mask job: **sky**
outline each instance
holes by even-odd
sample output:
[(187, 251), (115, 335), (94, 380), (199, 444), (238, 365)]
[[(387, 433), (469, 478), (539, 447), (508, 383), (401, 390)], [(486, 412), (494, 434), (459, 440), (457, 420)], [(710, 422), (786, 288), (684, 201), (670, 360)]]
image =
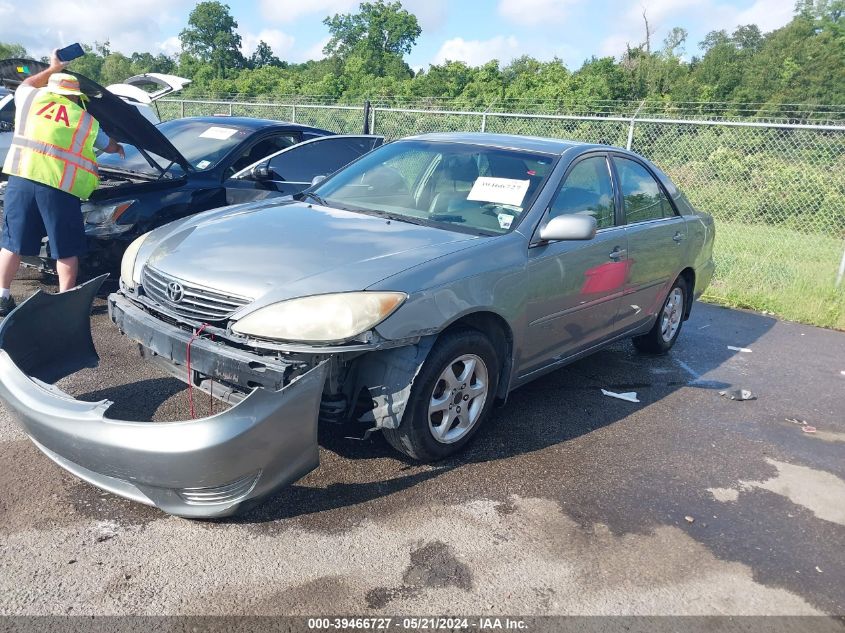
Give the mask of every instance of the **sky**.
[[(652, 27), (652, 47), (659, 47), (668, 31), (677, 25), (688, 30), (686, 58), (699, 53), (698, 44), (707, 32), (718, 29), (733, 30), (737, 25), (755, 23), (765, 32), (781, 27), (792, 19), (794, 0), (515, 0), (404, 0), (402, 5), (417, 16), (423, 32), (407, 61), (416, 70), (447, 60), (461, 60), (475, 66), (497, 58), (503, 65), (516, 57), (526, 54), (545, 61), (558, 56), (573, 71), (592, 56), (620, 56), (627, 44), (638, 45), (644, 40), (643, 9)], [(128, 54), (135, 51), (174, 53), (179, 50), (178, 32), (185, 27), (195, 1), (179, 0), (0, 0), (0, 41), (21, 43), (34, 56), (46, 55), (51, 49), (75, 42), (110, 41), (112, 49)], [(245, 55), (251, 54), (260, 39), (269, 43), (278, 57), (291, 63), (320, 58), (329, 33), (321, 21), (328, 15), (354, 11), (359, 3), (355, 0), (229, 0), (230, 11), (238, 23)]]

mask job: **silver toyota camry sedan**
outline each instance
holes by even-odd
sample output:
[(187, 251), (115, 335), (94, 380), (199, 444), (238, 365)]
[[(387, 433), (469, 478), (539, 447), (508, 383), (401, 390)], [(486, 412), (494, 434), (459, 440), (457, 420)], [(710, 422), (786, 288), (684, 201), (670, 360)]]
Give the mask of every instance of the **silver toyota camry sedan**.
[(417, 136), (382, 146), (292, 199), (272, 199), (214, 210), (164, 226), (134, 241), (123, 260), (119, 290), (107, 299), (112, 322), (139, 345), (142, 356), (232, 406), (213, 417), (169, 423), (124, 422), (107, 416), (110, 402), (90, 403), (72, 399), (49, 383), (97, 361), (87, 316), (99, 279), (63, 295), (36, 294), (0, 325), (0, 396), (38, 447), (60, 465), (95, 485), (180, 516), (211, 517), (233, 514), (318, 467), (317, 424), (356, 425), (362, 436), (379, 429), (396, 449), (417, 460), (439, 460), (463, 448), (482, 427), (492, 407), (527, 382), (625, 337), (644, 353), (665, 353), (675, 344), (694, 302), (712, 279), (714, 228), (711, 216), (695, 210), (664, 173), (643, 157), (615, 147), (529, 137), (458, 133)]

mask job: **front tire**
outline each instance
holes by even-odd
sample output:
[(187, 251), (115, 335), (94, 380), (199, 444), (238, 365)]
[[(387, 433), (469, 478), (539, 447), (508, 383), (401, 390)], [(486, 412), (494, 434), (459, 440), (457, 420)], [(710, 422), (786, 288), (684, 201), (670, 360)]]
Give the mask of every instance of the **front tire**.
[(384, 436), (393, 447), (412, 458), (424, 462), (437, 461), (453, 454), (465, 446), (478, 430), (492, 408), (498, 383), (500, 363), (493, 345), (485, 335), (476, 330), (467, 328), (448, 331), (441, 336), (431, 351), (415, 381), (404, 417), (397, 429), (383, 429)]
[(679, 277), (675, 282), (669, 292), (658, 315), (656, 322), (650, 331), (646, 334), (632, 339), (634, 346), (641, 352), (652, 354), (665, 354), (673, 347), (682, 329), (687, 302), (688, 292), (688, 287), (684, 277)]

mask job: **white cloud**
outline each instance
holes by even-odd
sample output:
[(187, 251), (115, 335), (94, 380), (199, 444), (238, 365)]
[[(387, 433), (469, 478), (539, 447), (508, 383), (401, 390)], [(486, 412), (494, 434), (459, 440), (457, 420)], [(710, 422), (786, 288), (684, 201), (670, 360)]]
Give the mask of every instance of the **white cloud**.
[(503, 67), (515, 58), (526, 55), (542, 61), (558, 58), (570, 65), (580, 61), (581, 53), (577, 49), (558, 41), (549, 41), (543, 37), (537, 37), (526, 43), (521, 41), (512, 35), (508, 36), (501, 35), (485, 40), (465, 40), (461, 38), (455, 38), (445, 41), (441, 46), (431, 63), (440, 65), (446, 61), (462, 61), (471, 66), (482, 65), (494, 59), (498, 60)]
[(433, 63), (440, 64), (446, 61), (462, 61), (472, 66), (480, 65), (497, 58), (500, 62), (507, 62), (521, 54), (518, 40), (512, 36), (497, 36), (487, 40), (465, 40), (459, 37), (445, 41), (435, 56)]
[(624, 53), (628, 44), (634, 46), (638, 43), (633, 41), (629, 38), (619, 34), (606, 37), (600, 44), (598, 55), (601, 57), (617, 57)]
[(751, 7), (739, 13), (736, 17), (736, 25), (755, 24), (760, 27), (761, 31), (766, 32), (782, 27), (792, 19), (793, 15), (794, 7), (793, 3), (784, 1), (776, 2), (769, 0), (757, 0)]
[(329, 37), (325, 37), (312, 45), (301, 54), (296, 57), (298, 61), (319, 60), (325, 57), (323, 50), (328, 43), (330, 39)]
[(172, 36), (167, 38), (163, 41), (158, 43), (157, 46), (160, 51), (166, 55), (172, 55), (181, 52), (181, 42), (178, 36)]
[(283, 60), (289, 57), (295, 43), (294, 37), (277, 29), (264, 29), (256, 34), (243, 30), (239, 30), (242, 39), (241, 52), (248, 57), (255, 51), (260, 41), (264, 41), (269, 45), (276, 56)]
[(448, 4), (447, 0), (403, 0), (402, 6), (417, 17), (420, 26), (424, 33), (439, 30), (446, 22), (448, 11)]
[(499, 0), (498, 13), (506, 19), (522, 25), (533, 26), (537, 25), (563, 22), (567, 16), (569, 7), (579, 4), (580, 0)]
[[(600, 43), (600, 54), (618, 56), (624, 53), (626, 44), (636, 46), (645, 41), (645, 27), (642, 14), (645, 9), (652, 35), (651, 42), (652, 50), (659, 49), (667, 32), (674, 26), (696, 26), (695, 30), (704, 33), (714, 30), (724, 29), (730, 33), (739, 25), (757, 24), (764, 33), (781, 27), (792, 19), (794, 4), (785, 0), (757, 0), (749, 7), (745, 9), (726, 3), (722, 0), (642, 0), (618, 18), (619, 29), (607, 37)], [(689, 41), (686, 45), (687, 55), (697, 54), (697, 42)]]
[(310, 0), (306, 2), (299, 0), (261, 0), (260, 7), (262, 15), (268, 20), (282, 23), (293, 22), (306, 15), (317, 13), (322, 17), (335, 14), (348, 12), (359, 4), (357, 0)]
[[(294, 22), (305, 16), (312, 16), (319, 20), (338, 13), (348, 13), (357, 11), (359, 4), (359, 0), (310, 0), (306, 2), (299, 0), (261, 0), (260, 5), (261, 14), (269, 21), (280, 23), (289, 23)], [(448, 6), (447, 0), (403, 0), (402, 4), (404, 8), (416, 16), (422, 29), (426, 31), (439, 29), (445, 22)]]
[(134, 0), (120, 4), (119, 8), (113, 7), (104, 8), (104, 3), (93, 0), (31, 0), (25, 3), (12, 4), (4, 2), (0, 6), (0, 41), (16, 42), (25, 46), (29, 52), (37, 56), (48, 54), (51, 50), (77, 41), (85, 43), (109, 41), (112, 49), (128, 54), (135, 51), (147, 51), (156, 46), (155, 42), (162, 42), (163, 33), (175, 31), (183, 20), (182, 15), (192, 3), (188, 0)]

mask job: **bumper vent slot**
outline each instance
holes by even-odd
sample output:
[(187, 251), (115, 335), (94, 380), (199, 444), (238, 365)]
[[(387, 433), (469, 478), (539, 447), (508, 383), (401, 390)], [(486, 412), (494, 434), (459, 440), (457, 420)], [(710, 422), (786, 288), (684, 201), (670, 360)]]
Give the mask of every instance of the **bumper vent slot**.
[(178, 495), (187, 503), (194, 505), (213, 505), (231, 503), (238, 501), (249, 493), (256, 483), (260, 475), (260, 471), (223, 485), (215, 487), (195, 488), (186, 488), (178, 491)]
[[(192, 320), (213, 322), (226, 320), (238, 309), (250, 303), (251, 299), (222, 293), (188, 283), (149, 267), (145, 267), (142, 279), (144, 293), (167, 311)], [(176, 294), (177, 300), (171, 299)], [(174, 287), (176, 292), (171, 291)]]

